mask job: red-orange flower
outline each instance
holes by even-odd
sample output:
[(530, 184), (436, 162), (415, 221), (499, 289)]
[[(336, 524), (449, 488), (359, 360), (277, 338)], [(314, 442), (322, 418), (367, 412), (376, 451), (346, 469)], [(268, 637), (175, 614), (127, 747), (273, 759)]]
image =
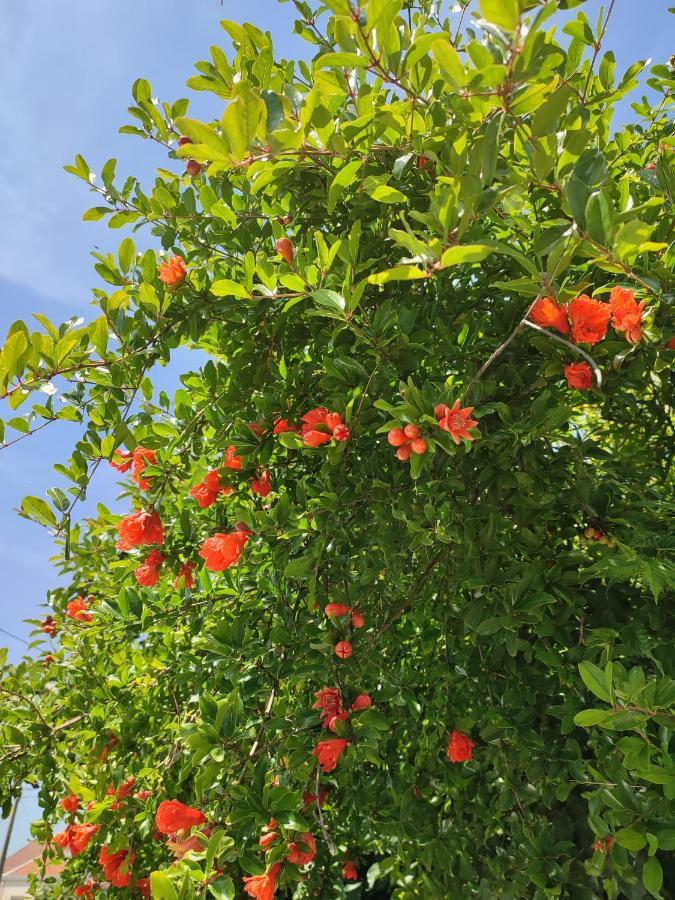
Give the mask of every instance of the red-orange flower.
[(454, 763), (467, 761), (472, 759), (474, 743), (467, 735), (457, 730), (453, 730), (449, 739), (447, 755), (449, 760)]
[(282, 866), (281, 863), (274, 863), (263, 875), (243, 877), (244, 890), (247, 895), (258, 900), (273, 900), (275, 893), (277, 879)]
[(74, 620), (86, 623), (91, 622), (93, 618), (93, 613), (89, 610), (87, 601), (82, 596), (78, 596), (67, 604), (66, 611), (66, 615)]
[(349, 606), (339, 603), (328, 603), (325, 608), (325, 614), (330, 617), (340, 617), (349, 613), (351, 609)]
[(137, 583), (141, 586), (151, 587), (156, 585), (159, 579), (159, 568), (164, 561), (164, 557), (158, 550), (153, 550), (146, 558), (142, 564), (135, 570), (135, 576)]
[(269, 470), (264, 470), (257, 479), (251, 479), (251, 489), (253, 493), (266, 498), (272, 491), (271, 477)]
[(156, 456), (154, 451), (150, 449), (139, 446), (133, 451), (133, 472), (132, 477), (141, 490), (148, 490), (150, 486), (150, 481), (142, 477), (144, 471), (146, 467), (156, 465), (157, 461)]
[(346, 739), (338, 738), (319, 742), (313, 751), (324, 773), (330, 772), (334, 770), (341, 755), (349, 743)]
[(101, 849), (99, 857), (99, 863), (103, 866), (105, 878), (114, 886), (122, 888), (129, 886), (131, 879), (131, 869), (135, 856), (133, 853), (126, 849), (122, 849), (111, 853), (105, 844)]
[(136, 879), (135, 886), (139, 893), (145, 898), (151, 898), (151, 890), (150, 881), (149, 877), (145, 877)]
[(230, 486), (222, 486), (220, 482), (220, 473), (217, 468), (208, 472), (204, 479), (190, 491), (190, 495), (196, 499), (201, 508), (207, 508), (214, 504), (220, 495), (228, 495), (234, 492), (234, 488)]
[(553, 328), (563, 334), (569, 333), (570, 328), (567, 316), (567, 307), (559, 305), (554, 299), (547, 297), (537, 299), (528, 317), (536, 324), (542, 327), (549, 328)]
[(121, 519), (117, 527), (120, 538), (116, 545), (118, 550), (127, 551), (137, 546), (148, 545), (162, 545), (164, 541), (164, 533), (161, 521), (156, 511), (148, 512), (138, 510), (133, 513)]
[(100, 829), (99, 825), (86, 823), (84, 824), (69, 824), (64, 831), (54, 836), (54, 841), (62, 847), (70, 850), (71, 856), (75, 857), (84, 851), (90, 841)]
[(337, 721), (347, 719), (349, 714), (343, 710), (341, 696), (339, 689), (327, 687), (316, 692), (315, 696), (317, 700), (312, 708), (315, 709), (321, 709), (321, 715), (322, 727), (330, 730), (335, 731)]
[(610, 305), (612, 317), (611, 325), (618, 331), (623, 332), (630, 343), (638, 343), (642, 336), (642, 314), (646, 301), (642, 301), (638, 304), (635, 300), (634, 291), (616, 286), (610, 292)]
[(351, 861), (344, 861), (343, 863), (342, 876), (343, 880), (359, 880), (359, 874), (355, 864)]
[(224, 570), (237, 563), (242, 552), (248, 540), (248, 532), (236, 531), (231, 533), (218, 533), (203, 542), (199, 554), (204, 560), (207, 569), (215, 572)]
[(134, 461), (134, 456), (133, 452), (117, 449), (114, 454), (112, 459), (108, 463), (119, 472), (124, 473), (130, 469)]
[[(316, 805), (317, 801), (317, 795), (309, 791), (305, 791), (303, 795), (303, 804), (304, 802), (303, 810), (306, 811), (311, 807)], [(321, 808), (322, 807), (329, 793), (329, 788), (319, 788), (318, 803)]]
[(474, 428), (478, 425), (478, 421), (469, 417), (474, 407), (460, 408), (460, 401), (457, 399), (451, 408), (444, 404), (440, 404), (436, 406), (434, 411), (440, 428), (450, 434), (454, 442), (459, 445), (462, 439), (470, 441), (475, 440), (475, 436), (471, 434), (469, 429)]
[(190, 807), (176, 800), (166, 800), (161, 803), (156, 811), (155, 822), (158, 830), (164, 834), (173, 835), (180, 831), (205, 823), (207, 819), (200, 810)]
[(357, 711), (369, 708), (372, 704), (372, 700), (370, 696), (366, 693), (362, 693), (357, 695), (353, 702), (352, 707), (352, 711)]
[(69, 814), (74, 815), (77, 811), (81, 802), (77, 795), (72, 794), (62, 798), (59, 802), (60, 806)]
[(179, 256), (174, 256), (160, 265), (159, 270), (159, 278), (170, 290), (174, 290), (181, 286), (184, 282), (186, 277), (186, 264), (184, 259)]
[(99, 889), (99, 884), (90, 880), (85, 883), (74, 888), (74, 895), (77, 897), (81, 897), (88, 898), (93, 897), (94, 893)]
[(350, 436), (349, 430), (338, 413), (331, 413), (324, 407), (318, 407), (305, 414), (302, 418), (301, 432), (305, 446), (316, 447), (326, 444), (333, 438), (339, 441), (347, 441)]
[(231, 445), (226, 449), (224, 457), (223, 466), (226, 468), (234, 470), (241, 470), (243, 463), (243, 461), (241, 457), (237, 455), (235, 446)]
[(571, 301), (568, 307), (572, 338), (577, 342), (583, 342), (591, 344), (597, 343), (605, 337), (611, 313), (611, 309), (609, 305), (596, 300), (583, 294)]
[(589, 365), (583, 361), (578, 363), (570, 363), (564, 367), (564, 373), (569, 387), (584, 390), (591, 388), (593, 383), (592, 375), (592, 371)]
[(316, 844), (313, 835), (309, 832), (300, 835), (298, 840), (289, 843), (288, 847), (289, 851), (287, 857), (288, 862), (301, 867), (310, 863), (314, 858), (316, 854)]
[(265, 834), (261, 835), (259, 839), (259, 845), (262, 850), (266, 853), (270, 851), (272, 844), (278, 839), (278, 834), (274, 831), (270, 831)]
[(291, 426), (287, 419), (283, 418), (276, 418), (274, 422), (273, 430), (273, 434), (278, 434), (288, 432), (297, 432), (297, 426)]
[(195, 585), (195, 581), (193, 573), (196, 566), (196, 564), (189, 562), (182, 564), (177, 577), (174, 582), (174, 589), (178, 590), (182, 581), (185, 588), (189, 590), (193, 589)]

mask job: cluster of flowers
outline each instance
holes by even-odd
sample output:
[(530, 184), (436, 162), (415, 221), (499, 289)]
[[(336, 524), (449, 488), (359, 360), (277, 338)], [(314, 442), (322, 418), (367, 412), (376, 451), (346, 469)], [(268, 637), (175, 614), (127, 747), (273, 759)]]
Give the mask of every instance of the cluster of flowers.
[(153, 466), (157, 464), (156, 454), (153, 450), (141, 446), (137, 446), (134, 451), (116, 450), (112, 460), (109, 460), (109, 464), (115, 469), (121, 473), (125, 473), (133, 467), (132, 476), (133, 481), (138, 485), (139, 489), (144, 491), (149, 490), (151, 485), (149, 479), (143, 477), (144, 471), (148, 465)]
[[(331, 620), (349, 615), (351, 624), (354, 629), (361, 629), (365, 624), (365, 618), (363, 614), (354, 608), (342, 603), (328, 603), (325, 608), (325, 613)], [(353, 647), (350, 641), (346, 640), (341, 640), (335, 644), (334, 651), (339, 658), (346, 659), (352, 655)]]
[[(595, 345), (604, 339), (610, 324), (617, 331), (624, 334), (628, 343), (637, 344), (642, 337), (643, 314), (646, 301), (637, 302), (633, 290), (615, 286), (610, 293), (609, 302), (603, 302), (583, 294), (575, 298), (568, 304), (558, 304), (552, 297), (538, 298), (531, 311), (529, 317), (534, 323), (542, 327), (554, 329), (564, 335), (570, 335), (574, 342)], [(592, 370), (586, 362), (568, 364), (564, 369), (565, 376), (570, 387), (585, 390), (592, 387)]]
[[(69, 851), (72, 858), (81, 854), (101, 829), (101, 825), (89, 823), (76, 823), (73, 819), (77, 815), (81, 805), (80, 799), (75, 793), (60, 799), (60, 806), (71, 818), (65, 829), (54, 837), (54, 843)], [(133, 851), (122, 849), (112, 852), (107, 845), (101, 845), (98, 860), (103, 870), (104, 879), (116, 888), (125, 888), (130, 886), (133, 879), (132, 870), (135, 858)], [(122, 808), (133, 791), (137, 780), (131, 775), (117, 788), (111, 785), (106, 789), (106, 795), (116, 798), (109, 808), (116, 811)], [(73, 893), (78, 897), (91, 897), (100, 887), (98, 882), (90, 880), (76, 887)], [(149, 877), (145, 876), (136, 879), (134, 885), (142, 897), (151, 897)], [(145, 801), (150, 795), (150, 791), (138, 791), (133, 795), (138, 801)], [(95, 805), (93, 801), (86, 806), (87, 811)]]
[[(450, 434), (455, 444), (459, 445), (462, 440), (474, 441), (476, 437), (469, 429), (476, 429), (478, 422), (470, 417), (474, 407), (460, 408), (460, 401), (456, 400), (452, 407), (442, 403), (437, 405), (434, 409), (434, 414), (440, 429)], [(388, 433), (387, 438), (390, 445), (397, 448), (396, 453), (397, 458), (402, 461), (407, 461), (412, 454), (423, 455), (427, 450), (427, 440), (421, 436), (420, 426), (412, 422), (404, 426), (391, 429)]]

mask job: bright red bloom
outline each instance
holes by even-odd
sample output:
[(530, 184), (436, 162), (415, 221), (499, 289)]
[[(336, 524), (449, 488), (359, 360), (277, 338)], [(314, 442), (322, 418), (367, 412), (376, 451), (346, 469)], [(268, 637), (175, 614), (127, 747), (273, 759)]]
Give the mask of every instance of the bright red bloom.
[(453, 730), (449, 739), (447, 755), (449, 760), (454, 763), (462, 762), (470, 760), (473, 755), (474, 742), (468, 736), (457, 730)]
[(120, 538), (116, 545), (118, 550), (127, 551), (137, 546), (157, 544), (161, 546), (164, 542), (164, 533), (161, 521), (156, 511), (148, 512), (138, 510), (133, 513), (121, 519), (117, 527)]
[(93, 897), (94, 893), (99, 889), (99, 884), (92, 881), (87, 881), (87, 882), (74, 888), (74, 895), (77, 897), (84, 897), (86, 898)]
[(301, 867), (310, 863), (316, 855), (316, 844), (313, 835), (309, 832), (300, 835), (298, 840), (289, 843), (287, 859), (290, 863)]
[(478, 425), (477, 421), (469, 417), (474, 407), (460, 408), (460, 401), (456, 400), (454, 404), (451, 408), (444, 404), (437, 406), (434, 411), (438, 420), (439, 427), (450, 434), (454, 442), (459, 445), (462, 439), (472, 441), (476, 438), (470, 433), (469, 429), (474, 428)]
[(610, 305), (612, 317), (611, 324), (618, 331), (623, 332), (630, 343), (638, 343), (642, 336), (642, 314), (646, 301), (642, 301), (638, 304), (635, 300), (634, 291), (616, 286), (610, 292)]
[(205, 823), (207, 819), (200, 810), (190, 807), (176, 800), (165, 800), (159, 806), (156, 813), (155, 822), (158, 830), (164, 834), (173, 835), (180, 831)]
[(137, 582), (140, 586), (151, 587), (156, 585), (159, 580), (159, 568), (164, 561), (164, 557), (158, 550), (153, 550), (139, 567), (135, 571), (135, 577)]
[(186, 264), (184, 259), (179, 256), (174, 256), (160, 265), (159, 270), (159, 279), (166, 285), (169, 290), (174, 290), (181, 286), (184, 282), (186, 277)]
[(189, 590), (193, 589), (195, 585), (195, 581), (193, 573), (196, 567), (195, 563), (187, 562), (182, 564), (177, 577), (174, 582), (174, 589), (179, 590), (181, 579), (185, 588)]
[(337, 441), (347, 441), (350, 436), (349, 430), (338, 413), (331, 413), (324, 407), (318, 407), (305, 414), (302, 418), (303, 424), (301, 428), (301, 433), (306, 447), (317, 447), (327, 443), (334, 437)]
[(49, 615), (42, 620), (40, 624), (40, 627), (42, 631), (51, 637), (54, 637), (58, 632), (59, 628), (57, 622), (53, 616)]
[(330, 617), (340, 617), (349, 613), (351, 609), (349, 606), (339, 603), (328, 603), (325, 608), (325, 614)]
[(277, 878), (282, 867), (281, 863), (274, 863), (263, 875), (243, 877), (244, 890), (247, 895), (258, 900), (273, 900), (275, 893)]
[[(208, 472), (204, 479), (190, 491), (190, 495), (195, 498), (201, 508), (207, 508), (214, 504), (220, 494), (228, 495), (234, 492), (234, 488), (227, 486), (222, 486), (220, 482), (220, 473), (217, 468)], [(230, 466), (236, 468), (236, 466)]]
[(90, 841), (100, 829), (100, 825), (87, 824), (69, 824), (64, 831), (54, 836), (54, 841), (62, 847), (69, 849), (72, 857), (76, 857), (85, 850)]
[(92, 621), (93, 617), (93, 613), (89, 610), (87, 601), (81, 596), (79, 596), (68, 603), (66, 609), (66, 614), (68, 617), (81, 622), (88, 623)]
[(136, 879), (135, 886), (139, 893), (145, 898), (151, 898), (151, 890), (150, 881), (149, 877), (145, 877)]
[(65, 797), (60, 800), (59, 803), (63, 810), (72, 815), (76, 813), (80, 804), (80, 798), (76, 795), (72, 794)]
[(224, 570), (237, 563), (242, 552), (248, 540), (248, 532), (236, 531), (228, 534), (218, 533), (203, 542), (199, 554), (204, 560), (207, 569), (215, 572)]
[(366, 693), (362, 693), (357, 695), (353, 702), (352, 707), (352, 711), (357, 711), (369, 708), (372, 704), (372, 700), (370, 696)]
[(320, 766), (325, 774), (334, 770), (341, 755), (349, 743), (346, 739), (337, 738), (328, 740), (320, 741), (314, 749), (313, 753), (316, 757)]
[(364, 615), (360, 612), (356, 610), (352, 610), (351, 617), (351, 622), (352, 626), (356, 629), (362, 628), (365, 624), (365, 619)]
[(666, 345), (667, 349), (671, 350), (675, 350), (675, 336), (669, 339)]
[(335, 732), (337, 720), (347, 720), (349, 713), (343, 710), (341, 696), (339, 689), (327, 687), (316, 692), (317, 702), (313, 705), (312, 709), (321, 709), (321, 713), (322, 727)]
[(155, 451), (139, 446), (133, 451), (133, 473), (132, 477), (141, 490), (148, 490), (150, 486), (150, 481), (141, 477), (147, 465), (156, 465), (157, 461)]
[(253, 493), (265, 498), (272, 492), (271, 476), (269, 470), (264, 470), (260, 475), (258, 479), (251, 479), (251, 489)]
[(348, 641), (341, 641), (336, 644), (334, 649), (335, 653), (339, 658), (343, 659), (347, 659), (352, 655), (353, 649), (352, 644)]
[(283, 418), (276, 418), (274, 422), (273, 430), (273, 434), (278, 434), (288, 432), (297, 432), (297, 426), (291, 426), (287, 419)]
[(129, 451), (117, 449), (114, 454), (112, 459), (108, 463), (119, 472), (124, 473), (130, 469), (134, 461), (134, 454)]
[(268, 833), (261, 835), (259, 841), (259, 845), (264, 853), (269, 852), (271, 845), (278, 839), (278, 834), (274, 831), (269, 831)]
[(136, 783), (136, 778), (133, 776), (129, 776), (122, 783), (117, 790), (117, 798), (123, 798), (129, 795), (132, 791)]
[(288, 265), (292, 264), (294, 256), (294, 250), (292, 242), (288, 237), (282, 237), (276, 241), (275, 246), (276, 251), (284, 260)]
[(592, 375), (592, 371), (589, 365), (583, 361), (578, 363), (570, 363), (564, 367), (564, 373), (569, 387), (584, 390), (591, 388), (593, 383)]
[(610, 305), (596, 300), (583, 294), (571, 301), (568, 307), (570, 320), (572, 324), (571, 333), (575, 342), (583, 342), (591, 344), (597, 343), (605, 337), (611, 313)]
[(135, 856), (133, 853), (126, 849), (121, 849), (115, 852), (111, 853), (105, 844), (101, 849), (99, 857), (99, 863), (103, 866), (105, 878), (115, 887), (128, 887), (131, 881), (131, 869)]
[(528, 317), (536, 324), (545, 328), (553, 328), (563, 334), (569, 333), (570, 328), (567, 316), (567, 306), (561, 306), (552, 298), (546, 297), (537, 299)]
[(342, 876), (343, 880), (353, 880), (355, 881), (359, 879), (359, 874), (355, 864), (351, 861), (346, 861), (343, 863)]
[(242, 457), (236, 455), (236, 447), (232, 445), (226, 449), (224, 457), (223, 466), (226, 468), (234, 470), (241, 470), (243, 463)]

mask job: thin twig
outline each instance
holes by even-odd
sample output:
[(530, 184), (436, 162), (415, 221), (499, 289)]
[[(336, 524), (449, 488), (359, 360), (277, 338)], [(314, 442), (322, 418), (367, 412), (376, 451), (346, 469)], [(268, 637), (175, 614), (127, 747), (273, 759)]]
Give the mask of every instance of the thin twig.
[(576, 345), (561, 337), (535, 324), (528, 320), (525, 320), (524, 324), (531, 328), (540, 332), (550, 338), (568, 347), (585, 358), (591, 366), (596, 380), (597, 387), (601, 389), (602, 383), (602, 375), (600, 370), (591, 356), (586, 352)]
[(319, 821), (324, 837), (327, 846), (332, 856), (336, 855), (338, 851), (327, 829), (324, 821), (321, 807), (320, 790), (320, 777), (321, 771), (319, 763), (317, 761), (316, 774), (316, 803)]

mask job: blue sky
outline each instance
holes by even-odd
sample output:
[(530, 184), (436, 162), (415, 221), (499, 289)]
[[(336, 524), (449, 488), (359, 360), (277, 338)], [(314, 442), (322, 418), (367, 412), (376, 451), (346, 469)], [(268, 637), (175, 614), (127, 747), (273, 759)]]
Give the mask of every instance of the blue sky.
[[(99, 284), (88, 253), (94, 246), (103, 251), (115, 248), (124, 234), (96, 223), (82, 223), (82, 212), (95, 203), (84, 184), (62, 170), (79, 151), (97, 173), (110, 156), (118, 159), (117, 173), (149, 178), (162, 159), (158, 145), (116, 133), (118, 126), (130, 120), (126, 111), (132, 82), (141, 75), (152, 82), (153, 95), (168, 100), (190, 95), (192, 116), (219, 116), (219, 102), (186, 92), (185, 84), (195, 60), (207, 58), (211, 44), (228, 45), (218, 23), (222, 18), (246, 19), (273, 34), (279, 56), (306, 54), (305, 44), (292, 34), (293, 7), (273, 0), (259, 0), (245, 5), (239, 0), (180, 0), (42, 0), (4, 5), (0, 15), (0, 83), (4, 86), (0, 117), (3, 148), (0, 163), (0, 336), (16, 318), (28, 319), (37, 310), (58, 323), (74, 315), (90, 316), (90, 288)], [(42, 495), (47, 487), (60, 483), (50, 465), (66, 458), (77, 435), (77, 425), (54, 425), (0, 454), (0, 566), (5, 586), (0, 602), (0, 627), (18, 636), (18, 640), (0, 632), (0, 646), (7, 645), (14, 660), (22, 654), (29, 628), (21, 620), (36, 615), (56, 577), (48, 560), (54, 549), (48, 536), (41, 528), (17, 517), (13, 511), (25, 494)], [(620, 71), (641, 55), (662, 63), (672, 52), (673, 17), (667, 14), (667, 0), (618, 0), (604, 45), (615, 50)], [(114, 504), (115, 484), (110, 471), (100, 470), (88, 500)], [(29, 821), (37, 816), (32, 794), (23, 805), (12, 845), (17, 848), (27, 838)], [(601, 3), (591, 0), (583, 8), (593, 23)]]

